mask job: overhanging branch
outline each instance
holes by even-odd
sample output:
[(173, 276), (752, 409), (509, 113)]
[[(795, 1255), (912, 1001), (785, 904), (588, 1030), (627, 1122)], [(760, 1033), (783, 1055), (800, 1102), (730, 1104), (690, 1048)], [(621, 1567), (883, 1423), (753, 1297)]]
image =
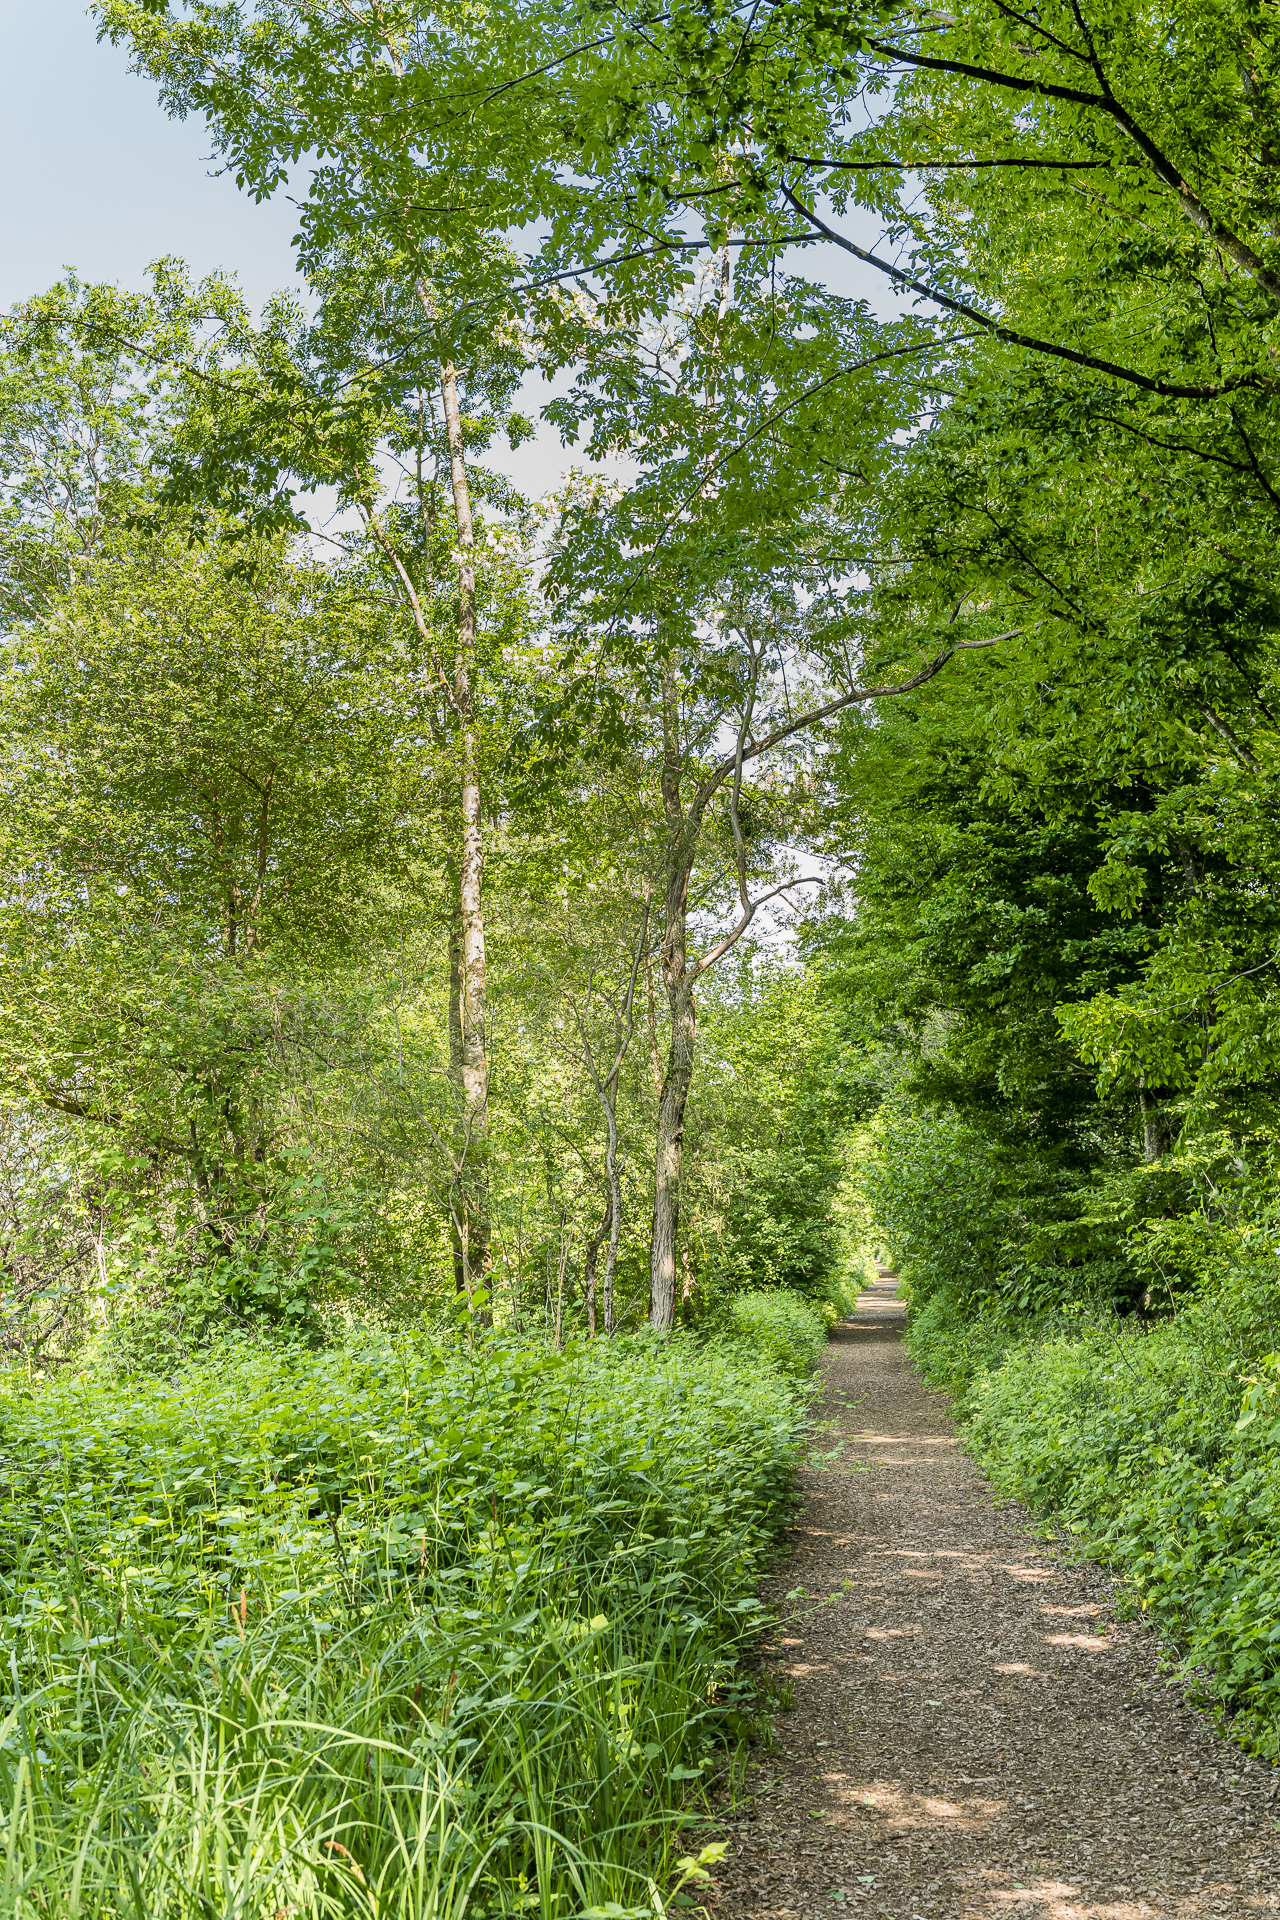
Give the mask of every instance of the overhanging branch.
[(898, 684), (853, 689), (773, 730), (759, 740), (748, 741), (721, 761), (699, 791), (698, 801), (703, 805), (723, 782), (742, 764), (768, 751), (785, 740), (818, 725), (849, 707), (876, 699), (899, 696), (916, 689), (936, 676), (960, 650), (983, 650), (1019, 635), (1026, 629), (1019, 627), (985, 639), (954, 642), (912, 677)]
[(788, 203), (831, 243), (935, 304), (962, 317), (993, 336), (1029, 350), (1098, 372), (1162, 397), (1189, 399), (1213, 399), (1249, 386), (1274, 390), (1278, 383), (1252, 375), (1239, 375), (1213, 385), (1191, 385), (1164, 381), (1060, 344), (1026, 335), (909, 274), (892, 263), (860, 247), (833, 228), (784, 184), (781, 190)]

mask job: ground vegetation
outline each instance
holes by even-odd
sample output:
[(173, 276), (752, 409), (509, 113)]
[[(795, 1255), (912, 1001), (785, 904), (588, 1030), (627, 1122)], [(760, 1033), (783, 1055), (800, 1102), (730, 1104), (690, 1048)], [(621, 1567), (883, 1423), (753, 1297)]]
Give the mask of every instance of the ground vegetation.
[[(138, 1912), (231, 1909), (234, 1874), (263, 1911), (650, 1913), (703, 1870), (675, 1832), (745, 1723), (732, 1676), (761, 1552), (780, 1520), (814, 1343), (875, 1250), (899, 1263), (920, 1364), (956, 1393), (995, 1472), (1111, 1556), (1265, 1752), (1277, 1671), (1267, 1446), (1276, 1329), (1277, 844), (1277, 31), (1263, 4), (1063, 5), (644, 6), (101, 0), (94, 13), (171, 113), (196, 116), (244, 192), (296, 198), (298, 291), (251, 313), (230, 275), (197, 284), (171, 259), (134, 291), (66, 279), (7, 314), (0, 343), (0, 922), (0, 1201), (13, 1744), (14, 1900), (97, 1912), (127, 1884)], [(585, 461), (549, 498), (525, 498), (504, 473), (505, 452), (540, 430)]]

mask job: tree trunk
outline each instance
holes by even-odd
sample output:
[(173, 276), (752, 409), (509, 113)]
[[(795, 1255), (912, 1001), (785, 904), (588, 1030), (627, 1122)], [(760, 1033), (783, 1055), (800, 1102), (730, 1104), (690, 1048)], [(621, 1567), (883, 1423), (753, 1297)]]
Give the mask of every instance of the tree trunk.
[(660, 1099), (663, 1080), (663, 1071), (658, 1036), (653, 968), (650, 958), (646, 954), (645, 963), (649, 1063), (654, 1092)]
[(666, 829), (664, 920), (661, 959), (671, 1018), (668, 1053), (659, 1102), (655, 1163), (654, 1210), (650, 1257), (650, 1325), (668, 1330), (674, 1323), (680, 1184), (685, 1110), (692, 1078), (696, 1029), (696, 1013), (687, 953), (687, 895), (697, 829), (686, 821), (681, 795), (683, 772), (678, 690), (670, 673), (664, 675), (662, 712), (664, 752), (661, 787)]
[(602, 1291), (604, 1330), (607, 1336), (615, 1332), (614, 1288), (620, 1232), (621, 1208), (621, 1189), (617, 1150), (618, 1140), (614, 1105), (610, 1104), (607, 1113), (608, 1137), (606, 1167), (610, 1190), (610, 1202), (611, 1212)]
[(459, 896), (461, 931), (461, 978), (460, 1009), (464, 1144), (463, 1188), (466, 1211), (463, 1239), (464, 1284), (470, 1292), (483, 1283), (490, 1245), (487, 1100), (486, 961), (483, 909), (483, 826), (481, 812), (479, 735), (475, 707), (476, 596), (473, 523), (454, 364), (444, 361), (440, 370), (457, 530), (459, 599), (454, 695), (459, 731), (462, 842)]
[(655, 1192), (650, 1264), (650, 1325), (668, 1330), (674, 1323), (681, 1170), (685, 1111), (693, 1073), (696, 1016), (692, 989), (685, 983), (673, 996), (671, 1037), (659, 1109), (655, 1166)]
[(1149, 1164), (1161, 1159), (1168, 1150), (1169, 1144), (1168, 1130), (1156, 1099), (1148, 1089), (1143, 1075), (1139, 1082), (1139, 1102), (1142, 1119), (1144, 1158)]
[(613, 1211), (612, 1194), (607, 1201), (603, 1218), (600, 1225), (587, 1243), (584, 1252), (583, 1284), (588, 1336), (595, 1336), (597, 1329), (597, 1267), (600, 1250), (610, 1233)]
[[(463, 1078), (462, 1004), (462, 930), (460, 900), (456, 890), (450, 915), (448, 945), (450, 977), (449, 1000), (449, 1033), (450, 1079), (458, 1101), (454, 1130), (454, 1173), (449, 1192), (450, 1231), (455, 1289), (459, 1293), (468, 1290), (467, 1264), (464, 1254), (463, 1222), (467, 1205), (461, 1179), (466, 1166)], [(459, 885), (456, 864), (450, 863), (450, 884), (456, 889)]]
[(596, 1302), (596, 1269), (601, 1246), (605, 1245), (605, 1262), (600, 1293), (605, 1335), (612, 1335), (615, 1330), (614, 1291), (621, 1218), (621, 1188), (617, 1149), (618, 1143), (615, 1106), (617, 1087), (611, 1086), (600, 1093), (607, 1129), (606, 1172), (608, 1195), (603, 1221), (588, 1245), (584, 1267), (584, 1283), (589, 1333), (594, 1335), (597, 1327)]
[(695, 1289), (695, 1279), (687, 1242), (681, 1248), (681, 1259), (683, 1270), (683, 1281), (681, 1295), (682, 1304), (692, 1300)]
[[(609, 1074), (602, 1081), (582, 1014), (575, 1009), (587, 1068), (595, 1084), (606, 1125), (606, 1169), (607, 1203), (603, 1222), (590, 1243), (584, 1273), (584, 1289), (590, 1334), (596, 1332), (596, 1268), (600, 1246), (608, 1235), (603, 1294), (605, 1333), (611, 1335), (615, 1330), (614, 1287), (620, 1231), (621, 1196), (616, 1109), (621, 1070), (634, 1035), (636, 1020), (636, 989), (641, 964), (648, 965), (651, 895), (646, 892), (644, 917), (635, 942), (627, 988), (621, 1009), (614, 1008), (614, 1054)], [(591, 1005), (593, 989), (589, 978), (586, 1005)]]

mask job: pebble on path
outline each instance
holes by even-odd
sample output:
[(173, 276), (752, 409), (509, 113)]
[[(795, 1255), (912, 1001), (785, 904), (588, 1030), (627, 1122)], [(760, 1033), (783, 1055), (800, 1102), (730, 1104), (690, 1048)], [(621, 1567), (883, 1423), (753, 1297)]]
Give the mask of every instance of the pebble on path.
[(820, 1418), (830, 1423), (831, 1440), (818, 1439), (801, 1482), (803, 1505), (787, 1562), (773, 1575), (766, 1596), (782, 1622), (764, 1652), (776, 1676), (794, 1685), (793, 1706), (774, 1715), (775, 1743), (753, 1765), (746, 1798), (721, 1826), (731, 1850), (707, 1899), (715, 1920), (809, 1920), (843, 1914), (863, 1920), (1190, 1920), (1280, 1912), (1280, 1777), (1225, 1742), (1166, 1679), (1152, 1635), (1115, 1617), (1107, 1578), (1046, 1545), (1023, 1509), (1000, 1502), (959, 1443), (943, 1396), (926, 1390), (900, 1343), (904, 1317), (892, 1276), (884, 1276), (831, 1338)]

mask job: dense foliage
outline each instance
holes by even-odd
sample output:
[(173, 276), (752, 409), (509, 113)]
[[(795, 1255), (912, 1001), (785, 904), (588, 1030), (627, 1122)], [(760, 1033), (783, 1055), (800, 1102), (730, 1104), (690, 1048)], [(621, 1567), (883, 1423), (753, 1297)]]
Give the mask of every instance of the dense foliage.
[[(1270, 1507), (1278, 934), (1280, 35), (1260, 0), (849, 5), (546, 6), (542, 0), (99, 0), (94, 13), (174, 114), (194, 114), (246, 193), (295, 195), (302, 294), (250, 312), (229, 277), (196, 285), (169, 259), (142, 292), (65, 281), (6, 317), (0, 354), (0, 1216), (14, 1596), (20, 1688), (45, 1688), (50, 1719), (13, 1721), (25, 1861), (62, 1892), (145, 1869), (178, 1877), (134, 1905), (178, 1912), (219, 1848), (268, 1849), (282, 1904), (338, 1904), (381, 1875), (406, 1914), (524, 1903), (559, 1916), (665, 1873), (671, 1828), (635, 1754), (696, 1774), (791, 1449), (789, 1392), (750, 1355), (798, 1376), (871, 1244), (901, 1261), (921, 1363), (957, 1393), (999, 1475), (1111, 1554), (1266, 1746), (1280, 1646)], [(553, 499), (525, 500), (502, 474), (534, 371), (553, 385), (542, 423), (588, 460)], [(554, 1820), (541, 1814), (546, 1700), (564, 1698), (580, 1740)], [(284, 1719), (315, 1764), (248, 1776)], [(148, 1800), (154, 1741), (169, 1741), (175, 1797)], [(206, 1649), (172, 1691), (140, 1662)], [(71, 1547), (33, 1505), (47, 1477)], [(169, 1838), (131, 1856), (143, 1807)], [(592, 1832), (632, 1835), (588, 1867)]]
[(1274, 1255), (1269, 1249), (1249, 1276), (1152, 1327), (1088, 1321), (1018, 1346), (973, 1389), (973, 1433), (996, 1483), (1034, 1507), (1050, 1509), (1088, 1554), (1117, 1569), (1146, 1614), (1164, 1629), (1194, 1674), (1197, 1693), (1220, 1709), (1237, 1737), (1273, 1762), (1280, 1751), (1280, 1487), (1277, 1483), (1277, 1328)]
[(490, 1336), (473, 1342), (363, 1335), (326, 1354), (233, 1343), (167, 1381), (66, 1379), (34, 1390), (9, 1382), (0, 1408), (7, 1464), (0, 1528), (4, 1641), (13, 1683), (0, 1743), (6, 1911), (94, 1914), (197, 1915), (223, 1902), (230, 1911), (352, 1913), (363, 1899), (387, 1915), (646, 1912), (696, 1865), (679, 1835), (698, 1819), (701, 1788), (732, 1763), (747, 1724), (734, 1659), (757, 1629), (756, 1573), (786, 1508), (816, 1318), (776, 1295), (756, 1298), (749, 1341), (581, 1344), (562, 1352)]

